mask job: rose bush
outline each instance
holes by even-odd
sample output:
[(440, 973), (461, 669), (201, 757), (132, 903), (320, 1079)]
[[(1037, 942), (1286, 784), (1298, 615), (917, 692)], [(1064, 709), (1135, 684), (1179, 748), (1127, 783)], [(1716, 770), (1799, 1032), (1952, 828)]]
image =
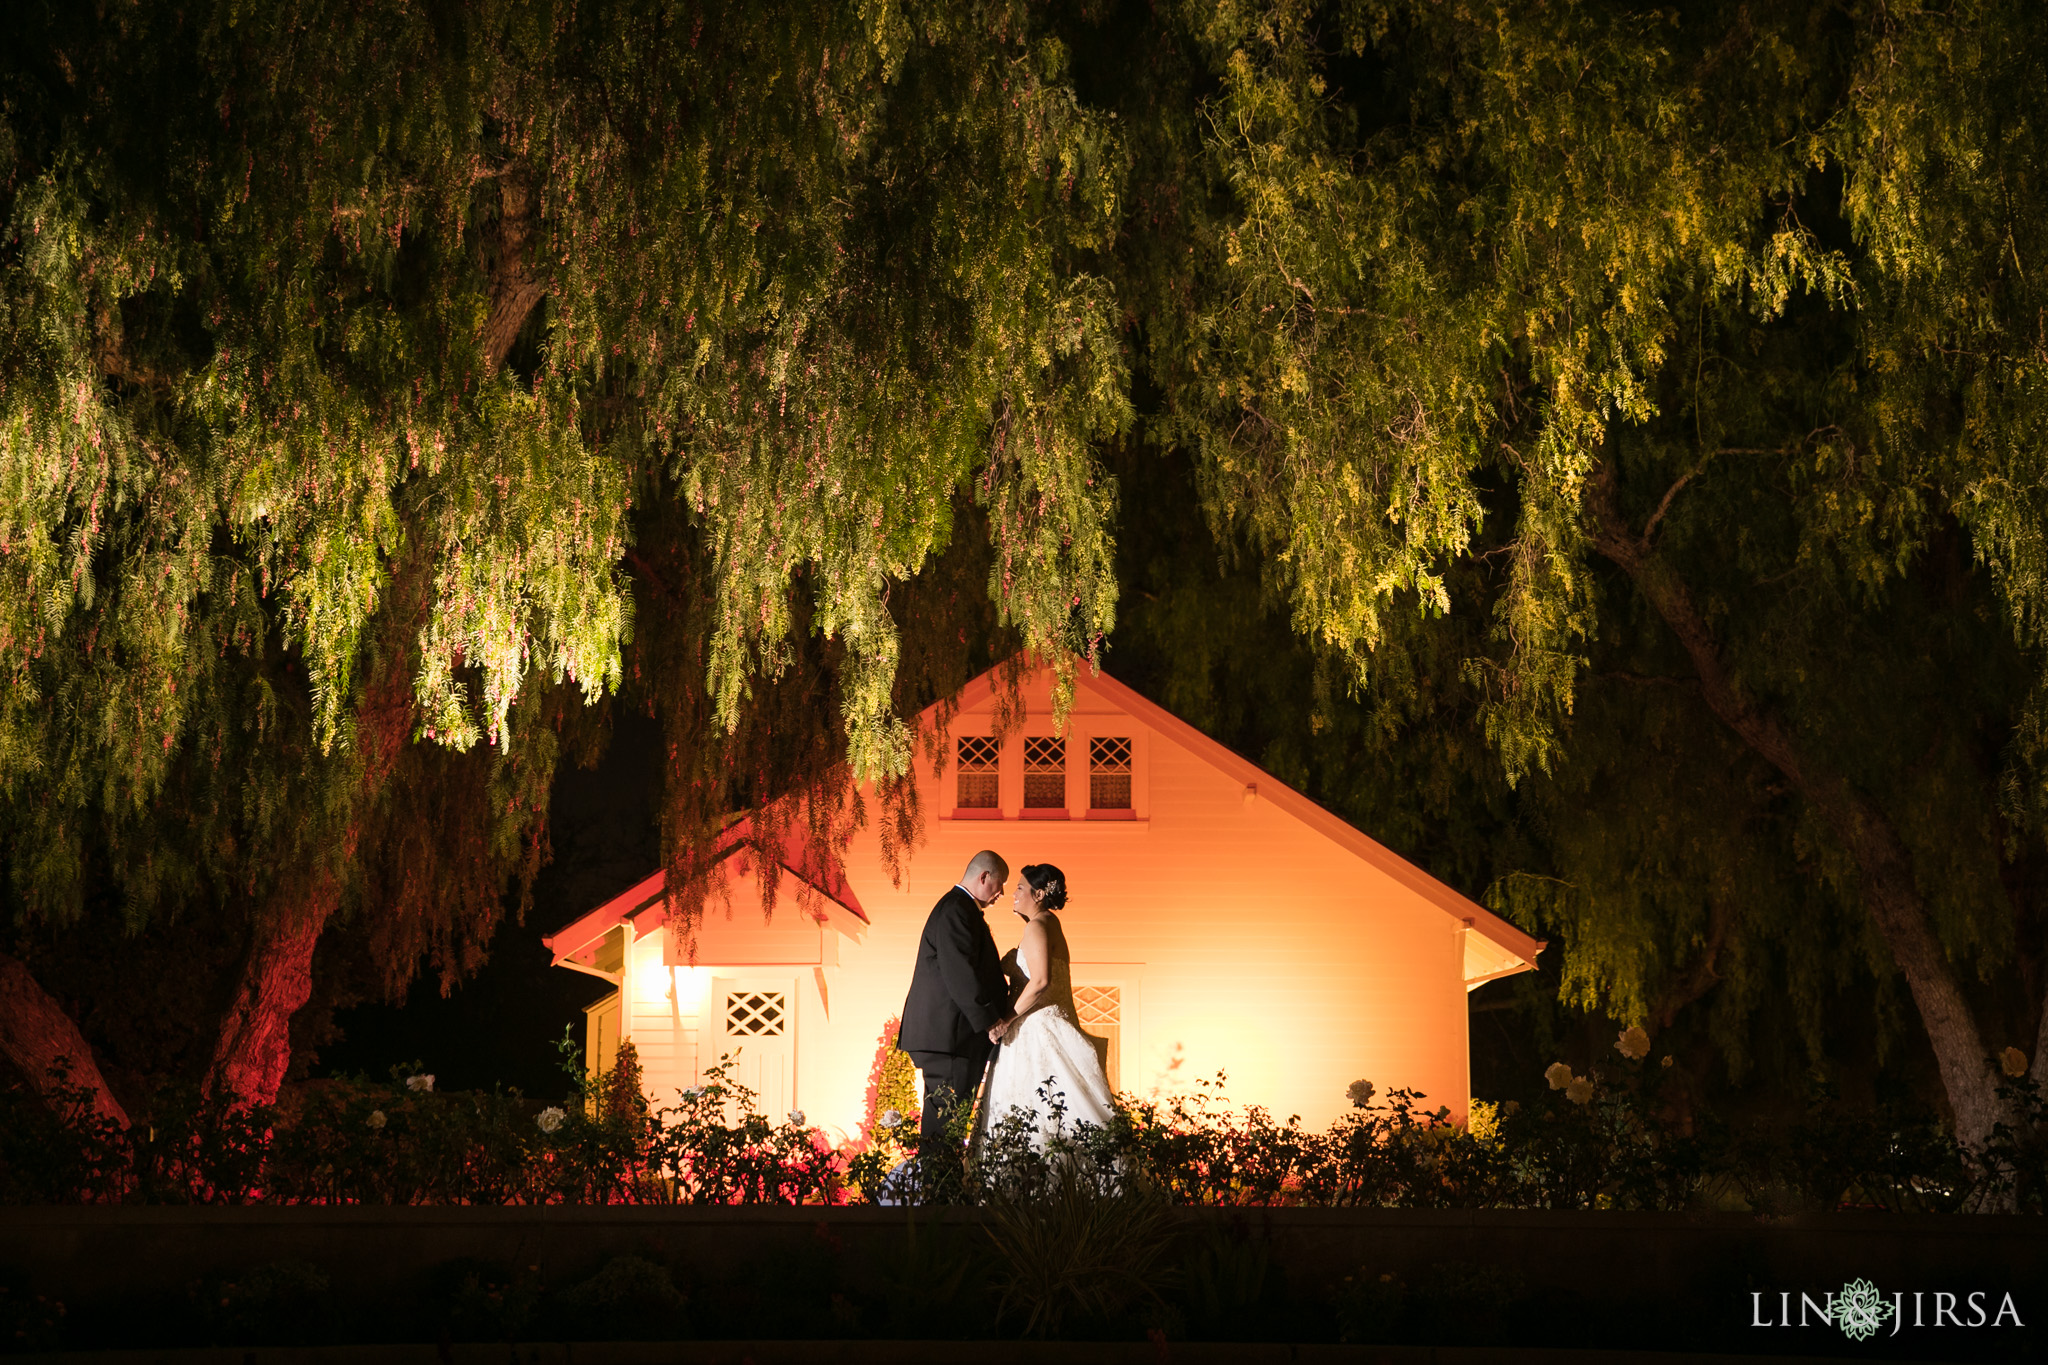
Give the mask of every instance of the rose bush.
[[(2018, 1118), (1975, 1154), (1959, 1149), (1936, 1113), (1846, 1108), (1823, 1090), (1797, 1119), (1738, 1127), (1674, 1104), (1675, 1073), (1625, 1032), (1615, 1048), (1621, 1059), (1578, 1073), (1556, 1062), (1534, 1102), (1474, 1103), (1469, 1127), (1413, 1091), (1351, 1082), (1345, 1115), (1322, 1131), (1229, 1101), (1225, 1076), (1159, 1100), (1122, 1096), (1108, 1127), (1069, 1127), (1047, 1152), (1035, 1149), (1022, 1116), (1000, 1116), (974, 1144), (964, 1199), (1001, 1203), (1086, 1180), (1107, 1195), (1130, 1189), (1180, 1205), (1633, 1209), (1723, 1208), (1775, 1212), (1855, 1207), (1909, 1210), (2048, 1209), (2048, 1107), (2025, 1076), (2008, 1078), (2005, 1097)], [(394, 1068), (388, 1080), (326, 1080), (289, 1089), (276, 1105), (227, 1108), (185, 1091), (160, 1092), (143, 1120), (124, 1131), (94, 1115), (82, 1089), (65, 1117), (21, 1085), (0, 1091), (0, 1200), (9, 1203), (535, 1204), (542, 1203), (826, 1204), (917, 1201), (917, 1128), (904, 1108), (884, 1108), (857, 1139), (835, 1145), (794, 1110), (776, 1123), (722, 1062), (664, 1106), (642, 1094), (637, 1059), (624, 1047), (611, 1070), (591, 1075), (568, 1039), (561, 1044), (570, 1091), (561, 1103), (542, 1104), (514, 1091), (439, 1092), (416, 1066)]]

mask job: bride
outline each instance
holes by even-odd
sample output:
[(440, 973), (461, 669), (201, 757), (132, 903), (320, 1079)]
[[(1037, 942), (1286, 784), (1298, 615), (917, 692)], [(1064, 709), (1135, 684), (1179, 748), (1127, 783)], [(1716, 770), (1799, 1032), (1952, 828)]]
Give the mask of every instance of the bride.
[(1015, 1022), (989, 1030), (992, 1041), (1001, 1045), (987, 1082), (977, 1140), (1018, 1110), (1027, 1111), (1027, 1130), (1035, 1126), (1031, 1145), (1039, 1149), (1063, 1132), (1070, 1137), (1078, 1123), (1107, 1127), (1112, 1117), (1110, 1087), (1092, 1040), (1077, 1028), (1068, 948), (1056, 911), (1067, 903), (1065, 875), (1055, 866), (1040, 863), (1022, 868), (1014, 897), (1014, 912), (1025, 922), (1015, 960), (1015, 975), (1025, 981), (1013, 1007)]

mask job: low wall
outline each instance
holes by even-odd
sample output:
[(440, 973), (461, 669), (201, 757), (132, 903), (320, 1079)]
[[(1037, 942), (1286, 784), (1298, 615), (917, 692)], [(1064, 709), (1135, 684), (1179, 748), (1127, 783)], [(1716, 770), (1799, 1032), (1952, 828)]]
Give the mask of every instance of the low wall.
[[(1275, 1269), (1288, 1311), (1273, 1323), (1299, 1322), (1303, 1338), (1335, 1336), (1331, 1304), (1347, 1291), (1344, 1277), (1422, 1285), (1458, 1266), (1474, 1314), (1507, 1306), (1545, 1319), (1544, 1337), (1648, 1347), (1832, 1354), (1843, 1348), (1864, 1359), (1911, 1354), (1940, 1359), (2048, 1359), (2048, 1220), (2019, 1217), (1841, 1214), (1776, 1217), (1543, 1212), (1256, 1209), (1181, 1211), (1182, 1243), (1256, 1248), (1257, 1264)], [(791, 1267), (774, 1273), (831, 1278), (840, 1295), (884, 1294), (917, 1243), (956, 1247), (946, 1255), (988, 1255), (991, 1247), (975, 1211), (854, 1208), (271, 1208), (68, 1207), (0, 1209), (0, 1269), (76, 1314), (188, 1293), (204, 1279), (289, 1260), (320, 1267), (337, 1297), (364, 1304), (400, 1302), (450, 1262), (493, 1263), (554, 1286), (575, 1283), (621, 1252), (649, 1256), (710, 1295), (750, 1265)], [(1854, 1279), (1869, 1281), (1922, 1323), (1862, 1344), (1797, 1318), (1803, 1292), (1817, 1301)], [(1972, 1290), (1992, 1314), (2009, 1305), (2017, 1321), (1967, 1325)], [(1937, 1293), (1954, 1294), (1958, 1327), (1930, 1325)]]

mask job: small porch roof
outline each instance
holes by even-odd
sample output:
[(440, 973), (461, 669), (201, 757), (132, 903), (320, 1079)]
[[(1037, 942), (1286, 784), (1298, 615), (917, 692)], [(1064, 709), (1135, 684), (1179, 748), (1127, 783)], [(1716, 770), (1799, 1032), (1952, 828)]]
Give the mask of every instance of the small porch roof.
[[(659, 870), (541, 940), (552, 954), (554, 966), (571, 963), (591, 968), (607, 934), (621, 923), (631, 923), (637, 937), (644, 937), (663, 925), (666, 919), (666, 870)], [(823, 865), (795, 830), (785, 831), (777, 867), (813, 888), (865, 924), (870, 921), (840, 867)], [(738, 851), (751, 823), (745, 818), (730, 826), (720, 838), (713, 861), (721, 861)]]

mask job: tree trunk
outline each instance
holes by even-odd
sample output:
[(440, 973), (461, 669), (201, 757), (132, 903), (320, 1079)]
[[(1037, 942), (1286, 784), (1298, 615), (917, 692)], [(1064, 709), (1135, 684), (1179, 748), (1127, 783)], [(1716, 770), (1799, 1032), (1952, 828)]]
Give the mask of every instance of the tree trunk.
[(56, 1071), (65, 1072), (65, 1085), (90, 1092), (92, 1112), (125, 1130), (130, 1124), (124, 1109), (109, 1091), (90, 1048), (73, 1021), (33, 977), (26, 965), (9, 955), (0, 952), (0, 1050), (54, 1108), (63, 1108), (64, 1098), (56, 1093)]
[(2044, 998), (2041, 1004), (2041, 1013), (2029, 1077), (2037, 1087), (2048, 1090), (2048, 998)]
[(510, 168), (501, 179), (501, 213), (490, 241), (491, 258), (488, 264), (490, 305), (481, 336), (487, 367), (493, 374), (504, 365), (527, 319), (546, 291), (546, 277), (533, 265), (533, 240), (538, 229), (536, 197), (522, 168)]
[[(360, 746), (352, 805), (341, 826), (338, 849), (331, 855), (312, 853), (313, 862), (281, 885), (260, 917), (242, 971), (222, 1021), (214, 1056), (203, 1086), (206, 1094), (237, 1104), (266, 1104), (274, 1101), (290, 1063), (289, 1021), (311, 996), (313, 956), (323, 929), (338, 907), (364, 824), (364, 811), (381, 793), (408, 738), (412, 717), (408, 655), (393, 650), (375, 661), (353, 740)], [(409, 605), (419, 577), (401, 570), (387, 598), (397, 610)], [(394, 633), (414, 628), (412, 616), (404, 616)]]
[(339, 887), (332, 876), (319, 875), (308, 890), (277, 907), (257, 929), (231, 1002), (225, 1013), (205, 1087), (207, 1094), (241, 1105), (274, 1102), (290, 1062), (289, 1025), (292, 1017), (311, 995), (313, 954), (325, 924), (339, 901)]
[(1803, 750), (1777, 717), (1742, 694), (1729, 673), (1717, 642), (1678, 574), (1622, 516), (1612, 466), (1604, 464), (1586, 487), (1585, 506), (1592, 519), (1592, 546), (1623, 569), (1687, 650), (1709, 709), (1751, 749), (1773, 765), (1818, 810), (1856, 862), (1865, 905), (1906, 980), (1932, 1045), (1962, 1143), (1980, 1149), (2006, 1111), (1996, 1092), (1998, 1080), (1960, 985), (1932, 928), (1903, 842), (1884, 812), (1842, 776)]

